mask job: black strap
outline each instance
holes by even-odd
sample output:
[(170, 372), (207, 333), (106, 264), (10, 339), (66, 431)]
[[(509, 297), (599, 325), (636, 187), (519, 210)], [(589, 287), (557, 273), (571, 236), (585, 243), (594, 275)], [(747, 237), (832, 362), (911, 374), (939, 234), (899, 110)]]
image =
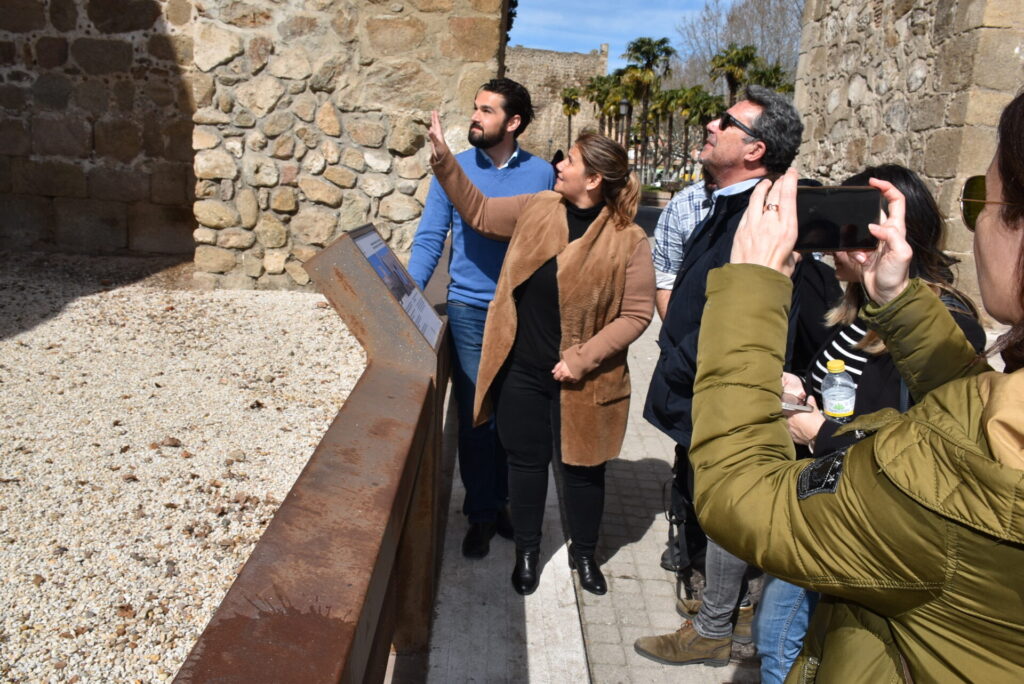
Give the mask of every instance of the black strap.
[(901, 376), (900, 382), (899, 403), (899, 408), (900, 413), (904, 413), (910, 408), (910, 398), (908, 386)]
[(803, 262), (801, 261), (796, 266), (792, 277), (793, 283), (793, 295), (788, 319), (787, 336), (787, 340), (784, 363), (784, 367), (787, 371), (791, 370), (791, 365), (797, 331), (797, 323), (799, 316), (801, 297), (803, 288), (800, 286), (803, 275)]

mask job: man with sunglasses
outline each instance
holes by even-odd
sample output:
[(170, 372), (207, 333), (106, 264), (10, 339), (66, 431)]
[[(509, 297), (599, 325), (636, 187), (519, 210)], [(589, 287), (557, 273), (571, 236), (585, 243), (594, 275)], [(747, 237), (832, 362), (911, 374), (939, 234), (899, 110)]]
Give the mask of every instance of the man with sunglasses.
[[(688, 454), (692, 432), (691, 406), (699, 335), (708, 272), (728, 262), (734, 234), (756, 184), (765, 177), (776, 177), (788, 169), (799, 147), (803, 126), (790, 100), (766, 87), (748, 86), (743, 99), (707, 125), (707, 138), (699, 159), (718, 185), (711, 197), (711, 210), (686, 242), (682, 263), (676, 276), (659, 337), (660, 356), (651, 381), (644, 412), (645, 418), (676, 441), (676, 487), (692, 490), (692, 474)], [(673, 634), (637, 639), (634, 649), (642, 655), (667, 664), (704, 664), (722, 666), (729, 662), (732, 640), (750, 643), (751, 606), (739, 607), (747, 565), (709, 539), (706, 554), (704, 600), (680, 599), (676, 610), (691, 617)], [(805, 275), (793, 275), (796, 282), (790, 340), (791, 369), (800, 370), (823, 340), (826, 331), (821, 322), (833, 292), (813, 265), (800, 268)]]

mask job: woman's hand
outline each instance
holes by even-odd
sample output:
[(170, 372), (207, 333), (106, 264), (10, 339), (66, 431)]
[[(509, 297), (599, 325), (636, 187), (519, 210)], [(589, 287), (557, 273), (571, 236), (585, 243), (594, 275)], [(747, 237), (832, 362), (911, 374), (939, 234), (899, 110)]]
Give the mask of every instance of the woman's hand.
[(804, 445), (812, 444), (826, 419), (818, 408), (814, 396), (809, 396), (806, 404), (814, 409), (809, 412), (795, 412), (787, 417), (787, 428), (794, 443)]
[(577, 382), (578, 378), (574, 377), (567, 364), (563, 361), (559, 361), (553, 368), (552, 373), (554, 379), (559, 382)]
[(800, 377), (792, 373), (783, 371), (782, 376), (782, 393), (792, 395), (801, 402), (806, 401), (806, 391), (804, 387), (803, 382)]
[(445, 140), (443, 129), (441, 125), (439, 113), (435, 110), (431, 113), (431, 125), (428, 131), (428, 137), (430, 141), (432, 149), (432, 159), (438, 159), (450, 151)]
[(732, 247), (731, 262), (756, 264), (771, 268), (787, 276), (792, 274), (799, 256), (793, 250), (797, 237), (796, 191), (798, 175), (795, 169), (791, 169), (774, 183), (764, 179), (755, 188), (736, 232)]
[(888, 182), (872, 178), (869, 183), (880, 190), (888, 203), (888, 216), (884, 216), (881, 225), (872, 224), (868, 227), (873, 235), (880, 240), (875, 250), (851, 252), (851, 257), (862, 265), (862, 282), (869, 297), (877, 304), (884, 305), (896, 298), (909, 284), (909, 269), (913, 253), (912, 249), (906, 239), (905, 212), (905, 198), (897, 188)]

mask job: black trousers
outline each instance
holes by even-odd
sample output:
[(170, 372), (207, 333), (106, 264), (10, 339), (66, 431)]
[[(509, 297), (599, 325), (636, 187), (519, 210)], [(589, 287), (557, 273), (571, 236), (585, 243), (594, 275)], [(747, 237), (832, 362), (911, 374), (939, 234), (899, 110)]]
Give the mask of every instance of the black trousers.
[(581, 555), (592, 555), (596, 548), (604, 502), (605, 464), (590, 467), (568, 465), (561, 463), (559, 394), (561, 384), (552, 378), (550, 370), (536, 369), (513, 361), (505, 370), (496, 407), (497, 433), (506, 452), (509, 471), (509, 501), (517, 548), (524, 550), (539, 550), (548, 482), (548, 467), (554, 458), (561, 468), (565, 509), (574, 553)]

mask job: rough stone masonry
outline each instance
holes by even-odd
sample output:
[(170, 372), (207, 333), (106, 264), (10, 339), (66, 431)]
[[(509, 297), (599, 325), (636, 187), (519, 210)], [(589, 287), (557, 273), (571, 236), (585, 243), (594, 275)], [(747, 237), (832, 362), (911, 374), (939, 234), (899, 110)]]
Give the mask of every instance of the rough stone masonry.
[(428, 189), (424, 127), (432, 108), (463, 115), (478, 85), (497, 74), (503, 0), (203, 0), (5, 0), (0, 20), (0, 198), (7, 210), (0, 220), (0, 238), (7, 246), (99, 253), (124, 251), (189, 252), (195, 246), (196, 281), (203, 287), (289, 289), (310, 287), (301, 263), (344, 231), (372, 221), (397, 251), (407, 250)]

